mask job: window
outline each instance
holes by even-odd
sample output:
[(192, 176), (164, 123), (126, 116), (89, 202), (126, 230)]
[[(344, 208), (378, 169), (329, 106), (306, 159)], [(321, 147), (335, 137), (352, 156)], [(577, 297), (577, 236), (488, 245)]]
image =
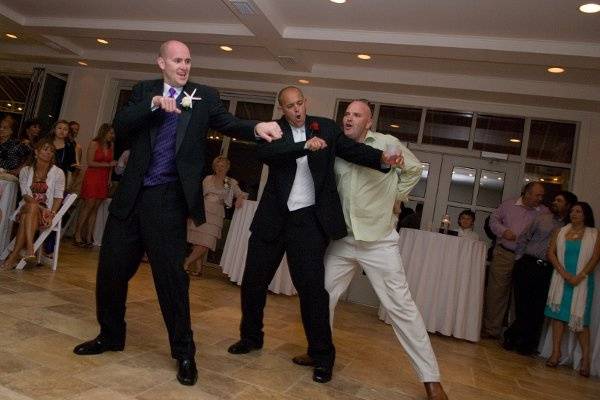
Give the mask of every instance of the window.
[(438, 145), (467, 148), (469, 141), (469, 135), (473, 117), (473, 113), (462, 113), (452, 112), (427, 110), (426, 119), (423, 136), (423, 143)]
[(515, 118), (481, 115), (477, 117), (473, 148), (479, 150), (517, 155), (521, 155), (521, 144), (523, 139), (523, 135), (525, 120), (522, 118)]
[(534, 120), (531, 123), (527, 153), (527, 158), (541, 160), (565, 163), (571, 163), (576, 131), (576, 124), (572, 123)]
[(419, 131), (422, 112), (422, 109), (405, 108), (381, 105), (379, 111), (377, 129), (378, 132), (390, 134), (398, 138), (399, 140), (409, 142), (417, 142)]

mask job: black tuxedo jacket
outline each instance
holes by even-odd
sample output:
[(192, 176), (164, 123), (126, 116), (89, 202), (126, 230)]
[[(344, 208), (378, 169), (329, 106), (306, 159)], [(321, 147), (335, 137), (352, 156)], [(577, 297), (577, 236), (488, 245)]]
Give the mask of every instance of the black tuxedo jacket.
[[(209, 128), (240, 139), (255, 140), (254, 129), (256, 122), (237, 119), (223, 107), (218, 91), (210, 87), (189, 82), (182, 89), (190, 95), (196, 88), (195, 98), (200, 96), (201, 100), (194, 100), (192, 109), (179, 108), (183, 111), (179, 116), (176, 141), (176, 165), (189, 213), (197, 225), (205, 222), (204, 204), (201, 184), (204, 174), (206, 138)], [(163, 79), (139, 82), (133, 89), (130, 101), (115, 117), (114, 126), (117, 135), (127, 135), (131, 145), (131, 153), (124, 173), (110, 206), (110, 213), (121, 219), (126, 218), (132, 211), (143, 182), (144, 176), (149, 166), (157, 132), (162, 122), (160, 110), (151, 111), (151, 101), (154, 96), (163, 96)]]
[[(289, 123), (283, 118), (278, 121), (283, 133), (283, 137), (270, 143), (261, 141), (258, 146), (258, 157), (269, 166), (268, 179), (250, 229), (253, 233), (268, 241), (275, 240), (280, 234), (286, 222), (288, 213), (287, 202), (293, 183), (296, 171), (296, 159), (307, 155), (315, 189), (315, 211), (320, 224), (327, 237), (331, 240), (339, 239), (347, 235), (347, 231), (334, 174), (334, 163), (337, 156), (354, 163), (380, 170), (382, 151), (352, 140), (345, 136), (334, 120), (320, 117), (307, 116), (305, 126), (307, 139), (314, 135), (327, 141), (327, 148), (314, 152), (304, 149), (305, 141), (294, 143), (293, 135)], [(315, 127), (315, 121), (319, 129), (310, 129), (311, 126)]]

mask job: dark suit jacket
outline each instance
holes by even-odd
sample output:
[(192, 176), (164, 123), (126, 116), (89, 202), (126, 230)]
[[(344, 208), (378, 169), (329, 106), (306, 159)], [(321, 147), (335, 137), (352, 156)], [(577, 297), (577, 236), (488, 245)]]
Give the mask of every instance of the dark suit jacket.
[[(255, 121), (246, 121), (235, 118), (222, 105), (218, 91), (210, 87), (189, 82), (182, 89), (190, 95), (196, 88), (195, 97), (201, 97), (201, 100), (195, 100), (191, 109), (181, 108), (177, 129), (176, 148), (176, 165), (190, 215), (197, 224), (203, 223), (205, 219), (203, 195), (201, 183), (204, 175), (206, 135), (209, 128), (240, 139), (255, 140), (254, 131)], [(115, 117), (114, 126), (117, 135), (127, 135), (132, 146), (127, 166), (110, 206), (110, 213), (119, 218), (124, 219), (131, 213), (143, 183), (144, 176), (149, 166), (157, 132), (162, 122), (160, 110), (151, 111), (151, 101), (154, 96), (163, 94), (163, 79), (139, 82), (133, 89), (130, 101)]]
[[(305, 124), (307, 140), (314, 134), (327, 142), (327, 148), (314, 152), (304, 149), (305, 142), (294, 143), (293, 135), (289, 123), (283, 118), (278, 121), (284, 136), (279, 140), (271, 142), (261, 142), (258, 147), (258, 157), (269, 166), (268, 179), (250, 229), (253, 233), (268, 241), (276, 239), (280, 234), (286, 222), (288, 211), (287, 202), (293, 183), (296, 171), (296, 159), (307, 155), (309, 166), (315, 186), (315, 211), (320, 224), (327, 237), (332, 241), (346, 236), (347, 232), (334, 174), (334, 164), (336, 156), (358, 164), (380, 170), (381, 166), (381, 151), (347, 138), (333, 120), (320, 117), (307, 116)], [(309, 128), (314, 121), (318, 122), (319, 129), (316, 133)]]

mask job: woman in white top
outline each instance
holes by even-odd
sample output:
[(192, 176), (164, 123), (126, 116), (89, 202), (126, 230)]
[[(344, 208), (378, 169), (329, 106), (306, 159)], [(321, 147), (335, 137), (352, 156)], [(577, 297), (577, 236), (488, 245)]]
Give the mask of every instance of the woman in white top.
[(473, 231), (473, 229), (475, 218), (475, 213), (470, 210), (464, 210), (459, 214), (458, 221), (459, 228), (458, 231), (458, 236), (461, 237), (477, 241), (479, 240), (479, 235)]
[(48, 140), (41, 140), (35, 145), (33, 162), (21, 170), (19, 176), (20, 187), (23, 198), (20, 203), (12, 218), (20, 223), (16, 237), (14, 248), (0, 269), (13, 269), (18, 262), (21, 250), (26, 249), (25, 261), (29, 264), (36, 263), (36, 257), (34, 253), (33, 241), (37, 230), (49, 227), (54, 217), (60, 208), (64, 194), (65, 178), (63, 171), (54, 165), (55, 146)]

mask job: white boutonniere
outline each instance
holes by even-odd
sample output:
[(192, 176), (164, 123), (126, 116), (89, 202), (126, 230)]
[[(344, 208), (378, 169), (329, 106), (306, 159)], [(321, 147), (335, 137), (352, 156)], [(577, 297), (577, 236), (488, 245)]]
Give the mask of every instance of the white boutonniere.
[(190, 94), (184, 91), (184, 96), (181, 101), (181, 106), (186, 109), (191, 109), (193, 106), (193, 101), (196, 100), (202, 100), (202, 98), (200, 97), (194, 97), (195, 94), (197, 89), (193, 89), (195, 90)]

